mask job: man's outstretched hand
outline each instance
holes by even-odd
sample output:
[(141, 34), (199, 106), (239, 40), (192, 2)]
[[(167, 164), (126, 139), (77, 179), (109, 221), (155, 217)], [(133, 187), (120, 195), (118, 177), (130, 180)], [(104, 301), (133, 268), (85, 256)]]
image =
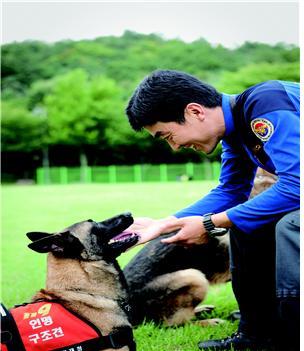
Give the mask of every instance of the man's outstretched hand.
[(178, 230), (177, 234), (171, 237), (162, 240), (163, 243), (174, 243), (184, 245), (202, 244), (208, 242), (208, 237), (203, 226), (201, 216), (196, 216), (186, 217), (178, 219), (172, 216), (166, 218), (157, 220), (146, 217), (139, 217), (134, 219), (134, 223), (127, 229), (138, 234), (140, 238), (137, 245), (142, 244), (154, 239), (163, 234)]

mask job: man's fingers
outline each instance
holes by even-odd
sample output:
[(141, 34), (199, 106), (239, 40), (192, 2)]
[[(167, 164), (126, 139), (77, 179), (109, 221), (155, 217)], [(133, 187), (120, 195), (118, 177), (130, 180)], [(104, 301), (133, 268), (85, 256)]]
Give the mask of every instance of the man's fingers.
[(174, 220), (170, 220), (170, 222), (165, 222), (160, 225), (160, 232), (162, 233), (166, 233), (174, 231), (180, 229), (182, 226), (181, 220), (180, 219), (176, 219)]
[(181, 234), (181, 231), (179, 232), (173, 236), (169, 238), (163, 239), (160, 241), (163, 243), (179, 243), (184, 242), (186, 241), (184, 236), (182, 232)]

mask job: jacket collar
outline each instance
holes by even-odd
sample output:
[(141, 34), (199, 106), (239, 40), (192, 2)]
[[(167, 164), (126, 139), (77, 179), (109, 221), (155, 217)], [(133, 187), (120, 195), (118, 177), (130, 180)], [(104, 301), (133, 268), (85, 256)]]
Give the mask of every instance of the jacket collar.
[(236, 95), (224, 94), (223, 92), (222, 97), (222, 108), (224, 116), (225, 127), (225, 131), (224, 138), (230, 135), (235, 129), (235, 127), (232, 112), (230, 102), (231, 97), (235, 96)]

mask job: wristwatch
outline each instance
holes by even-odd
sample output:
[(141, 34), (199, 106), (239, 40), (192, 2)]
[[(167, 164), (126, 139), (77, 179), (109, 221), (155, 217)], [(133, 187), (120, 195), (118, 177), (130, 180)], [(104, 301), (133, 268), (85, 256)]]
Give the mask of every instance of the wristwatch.
[(208, 213), (204, 215), (203, 216), (203, 220), (202, 220), (204, 228), (209, 236), (210, 237), (222, 236), (228, 232), (228, 229), (224, 228), (220, 228), (216, 227), (215, 226), (211, 219), (211, 216), (215, 214), (213, 213)]

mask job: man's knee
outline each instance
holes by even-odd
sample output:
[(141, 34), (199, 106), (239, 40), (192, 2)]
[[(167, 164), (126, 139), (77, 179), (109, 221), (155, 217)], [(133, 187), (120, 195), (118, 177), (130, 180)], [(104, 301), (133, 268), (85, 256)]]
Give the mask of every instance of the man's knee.
[(280, 297), (287, 297), (289, 296), (294, 297), (299, 295), (299, 281), (300, 259), (300, 238), (299, 234), (300, 228), (299, 224), (300, 220), (299, 215), (299, 211), (294, 211), (284, 216), (276, 225), (276, 274), (277, 296)]
[(288, 233), (293, 232), (299, 232), (300, 226), (300, 217), (299, 210), (297, 210), (287, 214), (278, 221), (276, 225), (276, 236), (283, 235), (288, 235)]
[(285, 258), (287, 261), (291, 260), (299, 255), (300, 243), (300, 239), (299, 235), (300, 229), (300, 219), (299, 210), (287, 214), (277, 223), (276, 228), (276, 247), (277, 257), (281, 260)]

